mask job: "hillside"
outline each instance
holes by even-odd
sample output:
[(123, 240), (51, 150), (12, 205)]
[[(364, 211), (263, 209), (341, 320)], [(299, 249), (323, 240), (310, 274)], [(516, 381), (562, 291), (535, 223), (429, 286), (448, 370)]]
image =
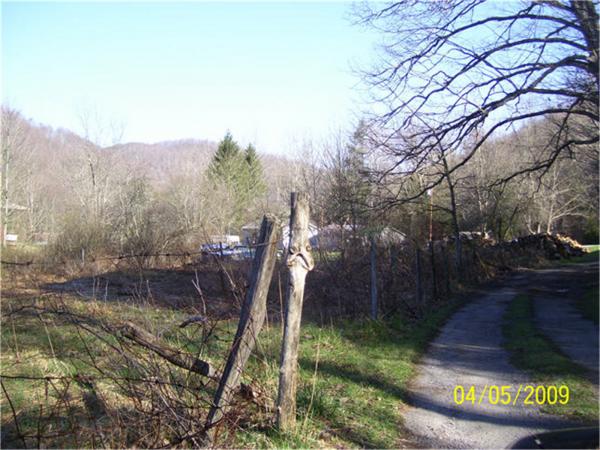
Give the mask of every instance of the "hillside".
[[(8, 202), (28, 209), (9, 212), (9, 232), (18, 234), (21, 241), (38, 240), (41, 235), (57, 235), (66, 229), (70, 216), (82, 216), (103, 223), (115, 212), (118, 203), (123, 208), (124, 195), (135, 182), (143, 183), (147, 198), (156, 210), (172, 209), (174, 214), (195, 215), (186, 218), (188, 230), (215, 225), (215, 220), (198, 216), (208, 201), (225, 209), (223, 200), (211, 199), (211, 190), (203, 186), (205, 172), (218, 144), (207, 140), (189, 139), (151, 143), (130, 142), (102, 148), (70, 130), (52, 128), (26, 119), (20, 113), (5, 108), (3, 112), (3, 125), (9, 138)], [(258, 150), (268, 194), (260, 203), (260, 211), (276, 211), (285, 207), (290, 186), (298, 176), (298, 164), (288, 158), (262, 153)]]

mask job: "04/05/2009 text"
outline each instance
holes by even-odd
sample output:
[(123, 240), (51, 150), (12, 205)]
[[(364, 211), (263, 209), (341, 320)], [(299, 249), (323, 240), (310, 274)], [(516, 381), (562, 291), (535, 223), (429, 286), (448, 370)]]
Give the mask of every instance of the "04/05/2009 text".
[(550, 405), (559, 404), (565, 405), (569, 402), (570, 396), (570, 391), (567, 385), (485, 385), (483, 388), (471, 385), (471, 386), (456, 385), (453, 391), (453, 400), (455, 404), (460, 405), (467, 404), (480, 405), (484, 402), (493, 405), (517, 405), (520, 401), (523, 405), (530, 406), (550, 404)]

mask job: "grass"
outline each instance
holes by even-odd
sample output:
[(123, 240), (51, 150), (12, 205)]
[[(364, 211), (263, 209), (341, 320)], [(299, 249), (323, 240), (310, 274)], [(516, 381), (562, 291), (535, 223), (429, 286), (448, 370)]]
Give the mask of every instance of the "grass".
[[(106, 343), (85, 332), (79, 334), (76, 328), (50, 315), (20, 315), (16, 318), (3, 315), (0, 333), (0, 373), (5, 376), (53, 377), (94, 374), (89, 367), (90, 356), (96, 359), (100, 367), (111, 369), (106, 364), (112, 353)], [(32, 380), (3, 378), (2, 382), (18, 415), (21, 431), (29, 435), (35, 435), (42, 409), (47, 412), (58, 404), (59, 393), (42, 380)], [(145, 326), (169, 327), (183, 317), (184, 313), (170, 310), (136, 306), (123, 303), (99, 302), (72, 297), (67, 300), (72, 312), (83, 313), (113, 323), (117, 320), (132, 320)], [(73, 384), (68, 393), (74, 399), (72, 403), (74, 407), (67, 419), (84, 422), (88, 419), (80, 399), (84, 390)], [(0, 406), (2, 426), (8, 429), (14, 424), (11, 408), (4, 394), (0, 394)], [(53, 443), (53, 447), (85, 447), (93, 444), (74, 440), (62, 436)], [(3, 299), (2, 306), (3, 314), (19, 305), (19, 300)], [(118, 390), (114, 385), (98, 385), (110, 396)], [(22, 443), (9, 441), (10, 446)]]
[[(415, 362), (442, 324), (460, 304), (456, 302), (438, 308), (419, 322), (410, 321), (398, 316), (386, 322), (362, 321), (343, 321), (323, 326), (308, 323), (302, 326), (299, 354), (298, 407), (297, 429), (292, 433), (281, 434), (272, 426), (273, 410), (267, 414), (249, 410), (247, 420), (241, 421), (239, 427), (225, 442), (235, 447), (271, 447), (284, 448), (341, 446), (346, 447), (382, 448), (397, 447), (402, 437), (402, 409), (406, 399), (406, 384), (413, 373)], [(69, 324), (33, 316), (21, 316), (14, 320), (4, 317), (0, 335), (2, 350), (0, 357), (1, 373), (5, 375), (56, 376), (86, 373), (86, 345), (101, 366), (110, 353), (106, 345), (90, 335), (85, 335), (83, 340)], [(162, 331), (163, 338), (173, 345), (181, 345), (179, 333), (188, 333), (188, 328), (180, 329), (176, 326), (185, 316), (184, 312), (163, 308), (131, 305), (123, 302), (108, 302), (85, 300), (73, 297), (68, 299), (70, 308), (111, 322), (131, 320), (154, 332)], [(261, 333), (257, 347), (243, 375), (243, 382), (255, 386), (274, 402), (277, 395), (279, 354), (281, 342), (280, 324), (270, 324)], [(38, 404), (55, 400), (44, 398), (44, 382), (3, 379), (25, 431), (35, 431)], [(238, 323), (229, 321), (219, 324), (219, 337), (203, 350), (202, 357), (220, 364)], [(12, 414), (4, 395), (0, 395), (2, 424), (12, 423)], [(58, 446), (82, 446), (72, 442), (61, 442)], [(4, 300), (3, 309), (7, 307), (10, 300)], [(115, 390), (106, 385), (104, 391)], [(187, 346), (188, 353), (196, 350)]]
[(25, 243), (18, 243), (14, 245), (8, 245), (1, 250), (1, 255), (3, 260), (7, 261), (20, 262), (25, 262), (30, 261), (36, 257), (41, 253), (44, 248), (43, 246), (33, 244)]
[[(237, 435), (238, 446), (295, 448), (302, 447), (344, 446), (370, 448), (397, 448), (402, 428), (401, 412), (406, 399), (406, 384), (413, 373), (414, 362), (443, 322), (457, 306), (456, 302), (440, 308), (417, 324), (410, 324), (398, 317), (386, 323), (369, 321), (361, 322), (344, 322), (324, 327), (309, 324), (303, 326), (299, 353), (298, 424), (296, 432), (284, 435), (269, 427), (264, 431), (245, 430)], [(261, 336), (260, 356), (253, 361), (248, 370), (249, 377), (260, 376), (261, 370), (274, 399), (277, 387), (277, 365), (279, 358), (280, 328), (272, 328)]]
[(600, 245), (584, 245), (585, 249), (589, 252), (595, 252), (600, 250)]
[(583, 255), (578, 257), (574, 257), (566, 260), (562, 260), (557, 262), (559, 264), (572, 264), (594, 262), (600, 260), (600, 245), (589, 245), (585, 247), (586, 253)]
[(599, 325), (599, 318), (600, 312), (599, 308), (600, 304), (600, 294), (598, 286), (596, 286), (586, 291), (582, 298), (579, 299), (576, 303), (577, 307), (585, 318), (592, 320), (595, 324)]
[(517, 367), (530, 373), (536, 383), (546, 385), (568, 385), (571, 395), (568, 404), (543, 405), (542, 410), (549, 413), (554, 414), (592, 423), (598, 423), (598, 409), (597, 394), (592, 383), (587, 379), (585, 369), (574, 363), (566, 356), (550, 341), (538, 331), (534, 325), (534, 318), (533, 303), (530, 297), (526, 295), (517, 295), (507, 310), (504, 318), (503, 331), (505, 339), (505, 345), (511, 356), (511, 362)]
[[(599, 314), (600, 316), (599, 306), (600, 300), (598, 287), (594, 287), (586, 291), (582, 298), (576, 302), (576, 306), (581, 312), (583, 316), (597, 324), (599, 323)], [(600, 245), (587, 245), (584, 246), (587, 253), (579, 257), (572, 258), (567, 260), (563, 260), (555, 262), (554, 265), (573, 264), (586, 263), (598, 261), (600, 260)]]

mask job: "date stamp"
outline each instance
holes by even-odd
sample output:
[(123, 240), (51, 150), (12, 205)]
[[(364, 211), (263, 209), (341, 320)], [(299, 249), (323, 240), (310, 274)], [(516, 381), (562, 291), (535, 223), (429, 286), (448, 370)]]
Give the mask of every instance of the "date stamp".
[(453, 400), (456, 405), (470, 404), (473, 405), (479, 405), (486, 403), (493, 405), (510, 405), (515, 406), (521, 403), (526, 406), (530, 406), (553, 405), (558, 404), (565, 405), (569, 402), (570, 396), (570, 391), (568, 385), (485, 385), (484, 387), (456, 385), (453, 391)]

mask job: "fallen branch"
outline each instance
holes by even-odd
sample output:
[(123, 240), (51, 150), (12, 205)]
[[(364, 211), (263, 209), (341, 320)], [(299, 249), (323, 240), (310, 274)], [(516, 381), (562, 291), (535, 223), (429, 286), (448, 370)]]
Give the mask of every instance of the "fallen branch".
[(159, 341), (159, 339), (131, 322), (126, 322), (117, 329), (121, 335), (131, 340), (139, 345), (152, 351), (177, 366), (204, 376), (211, 378), (216, 378), (216, 370), (207, 362), (199, 359), (175, 349)]

